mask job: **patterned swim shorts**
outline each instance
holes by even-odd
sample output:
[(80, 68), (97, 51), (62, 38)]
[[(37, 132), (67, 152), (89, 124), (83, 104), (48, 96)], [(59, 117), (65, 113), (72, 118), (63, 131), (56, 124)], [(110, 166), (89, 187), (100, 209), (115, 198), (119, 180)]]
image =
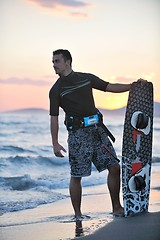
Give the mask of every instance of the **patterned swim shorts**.
[[(106, 133), (103, 129), (104, 128), (99, 127), (91, 126), (93, 127), (79, 128), (78, 130), (74, 131), (69, 131), (68, 141), (69, 153), (69, 161), (71, 169), (71, 176), (76, 177), (82, 177), (91, 175), (91, 167), (92, 163), (95, 165), (96, 169), (100, 172), (109, 168), (114, 165), (118, 163), (118, 159), (117, 161), (112, 155), (116, 156), (115, 150), (114, 149)], [(103, 148), (104, 144), (108, 148), (111, 153), (111, 154), (105, 149)]]

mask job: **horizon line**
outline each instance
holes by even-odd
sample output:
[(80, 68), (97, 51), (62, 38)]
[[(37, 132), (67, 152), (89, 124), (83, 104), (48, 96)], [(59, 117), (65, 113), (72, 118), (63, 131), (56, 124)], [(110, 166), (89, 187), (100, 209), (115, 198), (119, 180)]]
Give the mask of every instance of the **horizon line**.
[[(19, 108), (7, 110), (1, 111), (0, 109), (0, 113), (14, 112), (19, 111), (28, 111), (26, 110), (30, 111), (28, 110), (32, 111), (34, 110), (45, 111), (49, 111), (49, 109), (40, 107), (28, 107), (24, 108)], [(126, 107), (128, 105), (124, 105), (123, 107), (112, 109), (105, 108), (99, 107), (96, 108), (109, 111), (113, 111), (122, 109)], [(154, 105), (156, 103), (160, 104), (160, 101), (154, 101)]]

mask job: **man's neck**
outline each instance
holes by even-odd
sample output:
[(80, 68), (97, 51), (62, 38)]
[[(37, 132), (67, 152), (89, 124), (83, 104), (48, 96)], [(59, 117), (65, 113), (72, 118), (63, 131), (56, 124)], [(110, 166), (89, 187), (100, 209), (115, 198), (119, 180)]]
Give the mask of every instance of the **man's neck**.
[(70, 69), (65, 71), (61, 74), (60, 73), (60, 77), (65, 77), (69, 75), (69, 74), (74, 70)]

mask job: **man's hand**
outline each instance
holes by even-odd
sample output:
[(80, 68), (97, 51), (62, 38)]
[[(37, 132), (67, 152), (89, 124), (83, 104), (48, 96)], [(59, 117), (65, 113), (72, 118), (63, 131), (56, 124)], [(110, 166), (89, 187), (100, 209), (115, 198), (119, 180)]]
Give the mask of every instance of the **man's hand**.
[(139, 82), (140, 82), (142, 86), (146, 84), (147, 82), (147, 80), (145, 80), (141, 78), (136, 81)]
[(59, 144), (57, 144), (53, 146), (54, 153), (56, 157), (64, 157), (62, 153), (60, 152), (62, 151), (66, 152), (67, 151), (63, 148), (64, 147)]

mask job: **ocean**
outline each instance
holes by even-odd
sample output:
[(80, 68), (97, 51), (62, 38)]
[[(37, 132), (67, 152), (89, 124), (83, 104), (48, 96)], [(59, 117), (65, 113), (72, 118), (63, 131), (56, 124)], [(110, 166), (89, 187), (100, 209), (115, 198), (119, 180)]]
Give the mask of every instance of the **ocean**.
[[(48, 111), (32, 109), (27, 111), (18, 111), (2, 113), (0, 115), (0, 197), (0, 214), (34, 208), (42, 204), (46, 204), (58, 201), (59, 199), (69, 198), (69, 194), (68, 189), (70, 177), (70, 170), (68, 162), (68, 153), (66, 153), (64, 158), (58, 158), (54, 156), (51, 143), (50, 128), (50, 117)], [(121, 160), (123, 127), (124, 121), (124, 115), (118, 116), (110, 115), (103, 109), (104, 122), (116, 138), (116, 142), (113, 144), (119, 159)], [(160, 118), (156, 117), (154, 120), (153, 145), (153, 154), (152, 173), (160, 173), (160, 149), (159, 145), (160, 123)], [(83, 178), (82, 184), (84, 188), (105, 184), (106, 180), (106, 173), (105, 171), (99, 174), (93, 166), (92, 173), (90, 177)], [(64, 115), (62, 111), (60, 113), (60, 123), (59, 142), (67, 151), (67, 132), (63, 123), (64, 119)]]

